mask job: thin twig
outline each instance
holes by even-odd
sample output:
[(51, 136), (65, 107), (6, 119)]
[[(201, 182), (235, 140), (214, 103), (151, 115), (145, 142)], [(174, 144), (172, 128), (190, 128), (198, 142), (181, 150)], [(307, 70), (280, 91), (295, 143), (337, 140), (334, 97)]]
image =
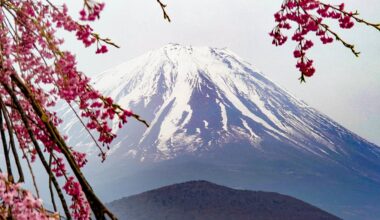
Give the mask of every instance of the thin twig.
[[(49, 176), (49, 188), (51, 199), (52, 204), (55, 212), (57, 211), (56, 203), (55, 202), (54, 193), (52, 189), (52, 179), (50, 175)], [(52, 162), (53, 152), (50, 152), (49, 163), (49, 168), (51, 169)]]
[(90, 136), (93, 141), (100, 151), (102, 153), (104, 153), (98, 142), (96, 140), (92, 133), (90, 131), (84, 123), (83, 121), (78, 114), (71, 104), (68, 101), (67, 103), (71, 109), (72, 111), (80, 122)]
[(171, 22), (171, 20), (167, 12), (166, 13), (166, 9), (167, 5), (162, 3), (161, 0), (157, 0), (157, 1), (161, 8), (163, 13), (164, 19), (168, 21), (169, 22)]

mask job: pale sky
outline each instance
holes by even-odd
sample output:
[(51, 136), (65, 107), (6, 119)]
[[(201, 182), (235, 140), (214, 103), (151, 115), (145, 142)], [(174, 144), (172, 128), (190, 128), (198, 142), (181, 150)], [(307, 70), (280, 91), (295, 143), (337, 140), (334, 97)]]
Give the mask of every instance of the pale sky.
[[(338, 43), (332, 45), (324, 46), (318, 42), (310, 52), (310, 57), (314, 58), (317, 72), (306, 84), (300, 84), (298, 80), (299, 74), (295, 67), (295, 59), (291, 56), (295, 46), (290, 40), (285, 47), (274, 47), (268, 34), (274, 25), (273, 18), (273, 13), (277, 11), (281, 4), (282, 0), (193, 0), (189, 1), (181, 0), (163, 0), (168, 6), (168, 11), (172, 19), (172, 23), (168, 23), (162, 19), (162, 12), (155, 0), (120, 0), (116, 1), (106, 1), (106, 7), (100, 21), (94, 24), (95, 30), (103, 36), (111, 38), (122, 49), (111, 49), (109, 53), (104, 55), (94, 55), (95, 48), (87, 49), (75, 41), (74, 37), (65, 36), (68, 48), (76, 52), (80, 69), (89, 75), (96, 74), (151, 50), (159, 48), (168, 43), (176, 43), (195, 46), (227, 47), (241, 57), (255, 66), (276, 83), (294, 95), (327, 115), (347, 128), (379, 146), (380, 143), (380, 32), (362, 25), (358, 25), (350, 31), (339, 31), (343, 37), (356, 45), (361, 54), (360, 58), (355, 58), (351, 52)], [(360, 10), (361, 16), (371, 21), (380, 23), (380, 0), (360, 0), (344, 1), (332, 1), (333, 2), (346, 2), (347, 7)], [(65, 0), (74, 15), (78, 11), (82, 1), (74, 0)]]

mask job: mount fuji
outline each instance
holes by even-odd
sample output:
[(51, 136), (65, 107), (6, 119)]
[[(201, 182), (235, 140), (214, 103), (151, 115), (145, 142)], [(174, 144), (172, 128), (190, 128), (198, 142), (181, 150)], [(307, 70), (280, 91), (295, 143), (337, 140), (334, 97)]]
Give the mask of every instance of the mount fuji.
[[(91, 160), (86, 173), (95, 184), (95, 188), (105, 200), (111, 200), (173, 183), (202, 179), (235, 188), (272, 191), (292, 195), (335, 214), (344, 219), (352, 219), (373, 220), (380, 215), (380, 148), (341, 126), (328, 117), (288, 93), (228, 49), (184, 46), (176, 44), (169, 44), (157, 50), (152, 51), (98, 75), (93, 80), (93, 85), (104, 94), (110, 96), (125, 108), (131, 109), (151, 123), (149, 129), (131, 119), (130, 124), (119, 130), (116, 123), (114, 127), (117, 137), (113, 144), (107, 161), (101, 166)], [(94, 144), (68, 108), (63, 108), (61, 111), (66, 124), (60, 129), (70, 138), (69, 142), (83, 151), (96, 156)]]

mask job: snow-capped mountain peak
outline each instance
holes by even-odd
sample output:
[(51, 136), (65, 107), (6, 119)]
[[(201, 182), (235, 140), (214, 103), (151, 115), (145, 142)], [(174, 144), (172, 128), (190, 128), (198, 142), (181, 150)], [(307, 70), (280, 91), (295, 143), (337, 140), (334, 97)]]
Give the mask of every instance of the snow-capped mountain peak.
[[(247, 142), (255, 149), (266, 150), (262, 147), (274, 141), (290, 144), (293, 148), (323, 157), (331, 153), (344, 154), (346, 150), (336, 141), (338, 136), (353, 135), (348, 131), (288, 93), (272, 82), (251, 65), (227, 49), (204, 47), (183, 46), (178, 44), (169, 44), (159, 49), (154, 50), (102, 73), (94, 78), (94, 86), (106, 95), (113, 97), (116, 101), (126, 108), (132, 109), (148, 120), (151, 125), (149, 129), (127, 129), (120, 131), (122, 135), (116, 142), (115, 146), (123, 146), (126, 155), (136, 157), (142, 160), (149, 158), (155, 160), (168, 159), (187, 154), (196, 155), (233, 143)], [(129, 130), (133, 130), (133, 138), (129, 136)], [(119, 133), (117, 126), (114, 131)], [(365, 141), (360, 138), (356, 141)]]

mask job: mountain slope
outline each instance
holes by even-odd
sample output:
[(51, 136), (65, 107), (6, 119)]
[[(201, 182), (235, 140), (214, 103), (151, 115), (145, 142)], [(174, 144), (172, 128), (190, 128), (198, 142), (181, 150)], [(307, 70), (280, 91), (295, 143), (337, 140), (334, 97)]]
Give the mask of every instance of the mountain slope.
[[(132, 109), (150, 122), (150, 129), (132, 120), (125, 129), (119, 130), (115, 124), (114, 129), (118, 136), (111, 149), (108, 161), (102, 167), (94, 163), (89, 165), (87, 172), (96, 182), (96, 187), (104, 198), (109, 199), (141, 192), (169, 184), (196, 179), (204, 179), (228, 186), (279, 192), (297, 197), (347, 219), (377, 219), (373, 216), (380, 216), (380, 153), (379, 147), (356, 135), (288, 93), (261, 74), (252, 66), (227, 49), (221, 49), (205, 47), (193, 47), (171, 44), (148, 53), (103, 73), (94, 78), (94, 86), (113, 98), (124, 107)], [(80, 124), (67, 109), (63, 109), (66, 124), (62, 129), (70, 138), (71, 143), (91, 153), (96, 149)]]
[(150, 219), (163, 220), (191, 219), (204, 220), (233, 220), (237, 219), (242, 220), (276, 220), (280, 219), (289, 220), (338, 220), (341, 219), (306, 203), (294, 198), (276, 193), (232, 189), (204, 181), (194, 181), (168, 186), (118, 200), (108, 204), (109, 208), (122, 220), (146, 220)]

